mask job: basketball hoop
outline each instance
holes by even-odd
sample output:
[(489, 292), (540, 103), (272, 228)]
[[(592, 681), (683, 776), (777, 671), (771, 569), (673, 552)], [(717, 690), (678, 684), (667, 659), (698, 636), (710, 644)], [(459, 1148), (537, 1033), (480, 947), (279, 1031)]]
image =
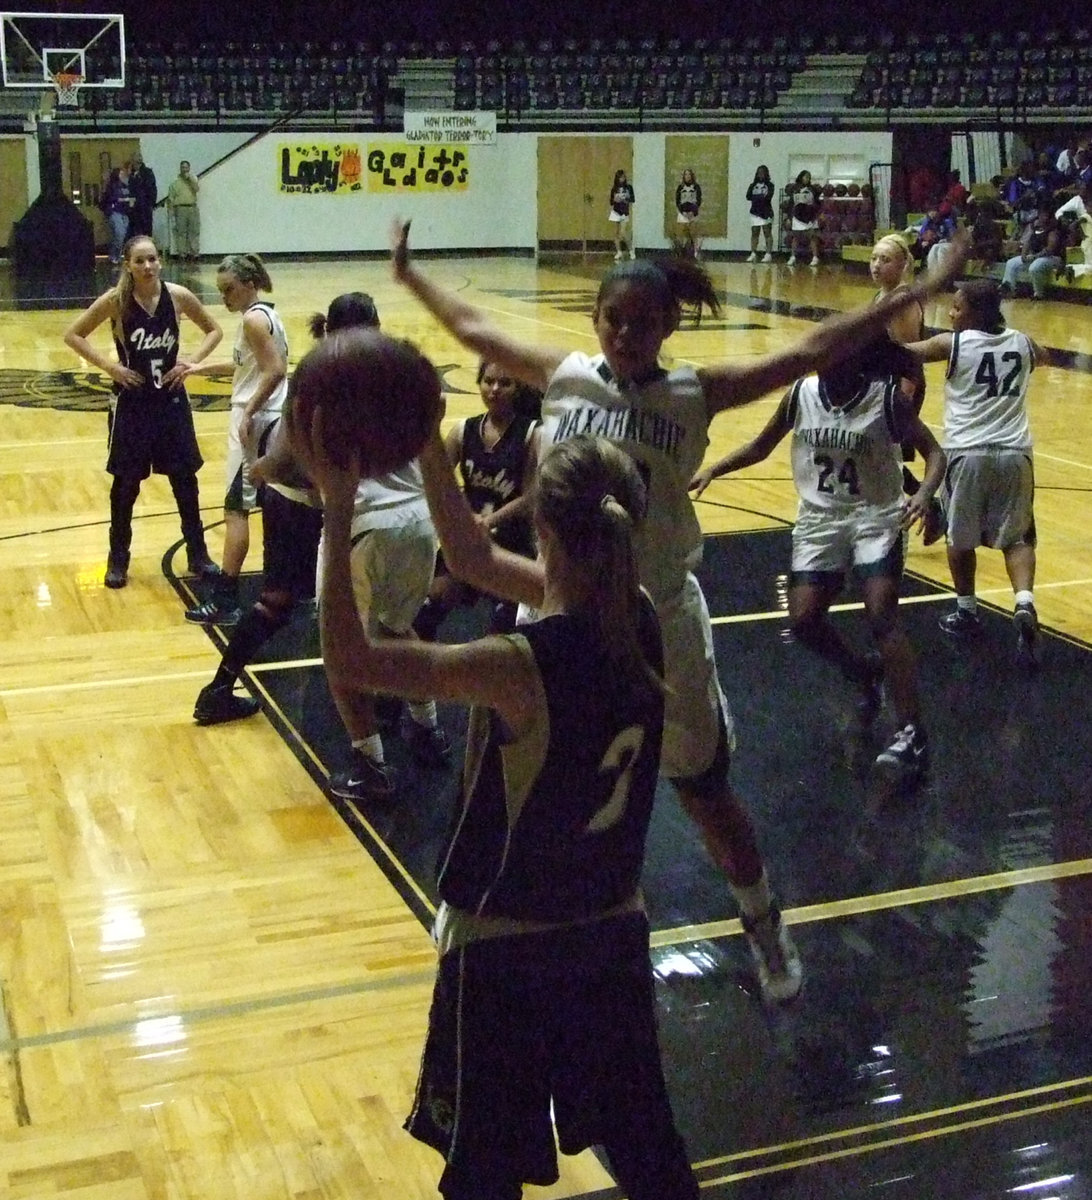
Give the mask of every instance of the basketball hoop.
[(78, 107), (78, 91), (84, 80), (83, 74), (64, 72), (58, 72), (51, 75), (57, 95), (57, 106), (71, 108)]

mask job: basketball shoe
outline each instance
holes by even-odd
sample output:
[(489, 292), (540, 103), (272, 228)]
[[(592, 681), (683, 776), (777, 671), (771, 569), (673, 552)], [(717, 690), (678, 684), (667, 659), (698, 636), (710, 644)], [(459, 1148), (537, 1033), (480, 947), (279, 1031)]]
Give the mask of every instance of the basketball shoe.
[(764, 1002), (770, 1005), (787, 1003), (799, 994), (803, 981), (803, 967), (796, 947), (776, 905), (772, 905), (761, 917), (742, 916), (743, 929), (756, 967), (761, 995)]

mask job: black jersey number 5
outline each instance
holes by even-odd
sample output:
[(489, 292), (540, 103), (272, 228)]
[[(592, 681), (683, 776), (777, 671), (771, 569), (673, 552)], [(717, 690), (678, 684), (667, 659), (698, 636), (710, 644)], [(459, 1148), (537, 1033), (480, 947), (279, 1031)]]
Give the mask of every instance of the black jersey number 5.
[(623, 816), (628, 800), (633, 770), (643, 744), (645, 732), (642, 726), (634, 725), (624, 729), (616, 735), (604, 755), (599, 768), (600, 775), (616, 775), (610, 795), (606, 802), (594, 815), (585, 828), (586, 833), (603, 832), (615, 825)]

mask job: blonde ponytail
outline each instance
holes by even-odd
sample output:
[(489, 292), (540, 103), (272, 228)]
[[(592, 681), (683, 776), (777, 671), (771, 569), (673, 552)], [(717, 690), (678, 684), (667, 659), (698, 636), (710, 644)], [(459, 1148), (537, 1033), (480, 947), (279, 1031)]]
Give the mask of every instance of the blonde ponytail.
[(635, 538), (646, 508), (646, 487), (631, 456), (604, 439), (582, 435), (555, 445), (543, 459), (536, 484), (535, 512), (552, 530), (573, 566), (585, 576), (591, 606), (611, 667), (637, 691), (663, 691), (663, 681), (643, 654), (638, 636), (642, 606)]

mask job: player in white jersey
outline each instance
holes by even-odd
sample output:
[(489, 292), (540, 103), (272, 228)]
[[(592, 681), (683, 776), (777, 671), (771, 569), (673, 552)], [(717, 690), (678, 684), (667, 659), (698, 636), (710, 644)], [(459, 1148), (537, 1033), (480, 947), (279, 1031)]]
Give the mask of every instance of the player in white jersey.
[[(432, 583), (438, 544), (424, 491), (420, 467), (415, 460), (381, 477), (362, 479), (356, 490), (351, 527), (350, 563), (354, 598), (361, 621), (372, 635), (407, 641), (419, 640), (412, 626)], [(347, 767), (331, 772), (328, 789), (337, 798), (358, 802), (391, 797), (395, 789), (394, 775), (386, 759), (375, 696), (357, 688), (346, 688), (335, 678), (329, 678), (330, 691), (352, 745)], [(401, 732), (414, 757), (431, 768), (448, 765), (451, 745), (439, 724), (434, 699), (415, 699), (406, 706)], [(341, 294), (330, 303), (326, 315), (316, 314), (309, 325), (315, 339), (349, 328), (380, 328), (380, 320), (373, 298), (362, 291)]]
[[(915, 361), (885, 336), (828, 372), (799, 380), (786, 394), (764, 429), (750, 442), (698, 473), (691, 486), (699, 496), (715, 478), (765, 460), (786, 435), (792, 433), (791, 463), (794, 481), (800, 500), (794, 531), (787, 607), (794, 639), (837, 666), (862, 692), (859, 712), (863, 723), (870, 726), (881, 708), (880, 683), (886, 683), (899, 726), (894, 741), (877, 758), (876, 765), (907, 784), (919, 780), (928, 763), (928, 748), (921, 715), (914, 653), (898, 615), (898, 586), (903, 571), (903, 531), (924, 521), (932, 498), (943, 479), (945, 458), (935, 438), (914, 410), (912, 382), (900, 380), (915, 375)], [(826, 616), (851, 570), (858, 576), (872, 638), (879, 651), (879, 660), (853, 651)], [(926, 460), (926, 472), (918, 492), (904, 498), (897, 448), (909, 440)]]
[[(825, 368), (877, 334), (901, 307), (946, 286), (965, 258), (965, 244), (948, 261), (941, 276), (926, 276), (903, 294), (859, 312), (831, 317), (790, 348), (748, 361), (731, 360), (699, 368), (681, 367), (667, 374), (658, 365), (664, 340), (678, 327), (681, 302), (717, 304), (714, 291), (700, 264), (688, 259), (620, 263), (608, 271), (600, 287), (592, 318), (602, 353), (592, 356), (524, 343), (498, 326), (490, 315), (429, 279), (409, 260), (408, 223), (396, 222), (392, 231), (393, 273), (462, 344), (543, 393), (543, 447), (578, 433), (595, 433), (627, 448), (638, 461), (649, 487), (649, 512), (640, 543), (641, 580), (656, 600), (667, 652), (669, 686), (662, 773), (672, 779), (684, 807), (700, 829), (709, 852), (726, 873), (743, 916), (764, 999), (790, 999), (801, 988), (801, 963), (773, 900), (751, 819), (729, 782), (730, 720), (717, 677), (709, 615), (693, 569), (701, 553), (701, 533), (687, 489), (708, 445), (708, 426), (716, 413), (753, 401), (811, 371)], [(448, 565), (473, 584), (478, 564), (470, 558)]]
[[(249, 472), (260, 453), (264, 435), (280, 415), (287, 389), (287, 339), (283, 323), (271, 303), (260, 301), (259, 292), (272, 290), (272, 282), (261, 258), (255, 254), (235, 254), (222, 259), (215, 282), (227, 309), (242, 315), (233, 350), (232, 398), (227, 451), (227, 482), (224, 505), (225, 537), (222, 570), (211, 599), (186, 611), (186, 619), (197, 623), (229, 625), (240, 619), (238, 580), (249, 549), (249, 515), (257, 505), (257, 490)], [(214, 374), (223, 367), (205, 367), (204, 374)]]
[(949, 314), (953, 330), (907, 347), (922, 362), (947, 360), (943, 445), (949, 462), (942, 498), (946, 509), (948, 561), (957, 595), (957, 608), (940, 620), (943, 631), (956, 638), (969, 638), (980, 633), (975, 586), (978, 545), (1001, 550), (1015, 597), (1014, 621), (1017, 631), (1017, 658), (1024, 666), (1035, 667), (1039, 658), (1038, 619), (1034, 603), (1036, 544), (1034, 513), (1033, 445), (1027, 411), (1027, 395), (1031, 371), (1048, 356), (1028, 335), (1005, 328), (997, 285), (988, 279), (964, 283), (956, 291)]

